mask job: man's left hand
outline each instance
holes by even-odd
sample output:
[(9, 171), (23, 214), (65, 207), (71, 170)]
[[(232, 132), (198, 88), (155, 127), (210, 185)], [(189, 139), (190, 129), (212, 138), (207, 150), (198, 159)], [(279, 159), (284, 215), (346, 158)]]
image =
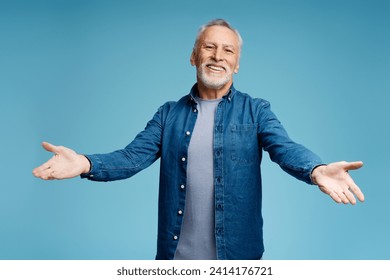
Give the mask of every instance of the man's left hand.
[(312, 180), (314, 184), (318, 185), (321, 191), (330, 196), (335, 202), (340, 203), (349, 204), (347, 203), (356, 204), (356, 200), (355, 195), (362, 203), (364, 200), (364, 195), (348, 173), (349, 170), (355, 170), (360, 168), (363, 166), (363, 162), (359, 161), (355, 162), (348, 162), (342, 161), (316, 167), (312, 172)]

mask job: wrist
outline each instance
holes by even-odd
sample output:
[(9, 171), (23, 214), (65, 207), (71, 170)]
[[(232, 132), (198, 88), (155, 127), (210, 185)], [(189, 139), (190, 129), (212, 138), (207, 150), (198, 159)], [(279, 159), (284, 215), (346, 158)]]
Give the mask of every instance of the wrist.
[(91, 163), (89, 159), (84, 155), (80, 155), (80, 158), (82, 166), (82, 170), (81, 174), (85, 174), (90, 172), (91, 168)]
[(311, 180), (314, 185), (318, 185), (318, 177), (321, 172), (321, 170), (325, 168), (326, 166), (326, 164), (320, 164), (322, 165), (318, 165), (314, 167), (312, 171), (310, 176), (311, 178)]

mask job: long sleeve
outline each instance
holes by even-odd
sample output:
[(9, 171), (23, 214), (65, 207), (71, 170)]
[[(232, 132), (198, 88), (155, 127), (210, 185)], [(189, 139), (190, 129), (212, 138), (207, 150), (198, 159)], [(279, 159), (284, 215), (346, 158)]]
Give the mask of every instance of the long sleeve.
[(132, 142), (124, 148), (110, 153), (87, 155), (85, 156), (91, 161), (91, 169), (89, 173), (80, 175), (81, 177), (96, 181), (110, 181), (128, 178), (134, 175), (140, 171), (148, 167), (160, 157), (160, 153), (162, 133), (163, 130), (161, 117), (162, 113), (162, 108), (161, 106), (152, 119), (147, 124), (144, 130), (138, 134)]
[(291, 175), (309, 184), (313, 184), (310, 176), (313, 169), (317, 166), (322, 164), (321, 159), (314, 153), (302, 145), (299, 144), (290, 139), (285, 129), (272, 111), (271, 111), (269, 102), (263, 101), (260, 105), (261, 107), (259, 113), (260, 122), (259, 131), (259, 139), (264, 150), (268, 152), (272, 161), (276, 162), (282, 169)]

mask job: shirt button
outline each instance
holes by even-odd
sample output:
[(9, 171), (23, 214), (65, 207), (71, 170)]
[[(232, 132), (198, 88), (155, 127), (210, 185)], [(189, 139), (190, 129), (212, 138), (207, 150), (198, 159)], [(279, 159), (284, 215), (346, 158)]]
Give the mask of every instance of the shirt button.
[(180, 187), (183, 191), (185, 189), (185, 185), (181, 184), (183, 185), (180, 185)]
[(186, 135), (189, 136), (191, 134), (190, 131), (186, 131)]
[(180, 210), (178, 210), (178, 214), (181, 215), (183, 214), (183, 212), (180, 208)]
[(88, 177), (93, 178), (95, 176), (92, 174)]
[(181, 157), (183, 158), (181, 159), (183, 162), (187, 160), (186, 159), (185, 157)]
[(178, 240), (178, 236), (176, 235), (174, 236), (173, 237), (174, 240)]
[(195, 109), (192, 111), (196, 113), (197, 111), (197, 109)]

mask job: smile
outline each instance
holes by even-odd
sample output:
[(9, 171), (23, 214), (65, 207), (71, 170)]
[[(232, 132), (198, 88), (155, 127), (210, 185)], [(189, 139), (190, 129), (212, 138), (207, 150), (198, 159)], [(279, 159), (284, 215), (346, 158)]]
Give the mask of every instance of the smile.
[(221, 71), (225, 71), (225, 68), (220, 66), (217, 66), (209, 64), (210, 65), (207, 65), (208, 68), (214, 71), (221, 72)]

